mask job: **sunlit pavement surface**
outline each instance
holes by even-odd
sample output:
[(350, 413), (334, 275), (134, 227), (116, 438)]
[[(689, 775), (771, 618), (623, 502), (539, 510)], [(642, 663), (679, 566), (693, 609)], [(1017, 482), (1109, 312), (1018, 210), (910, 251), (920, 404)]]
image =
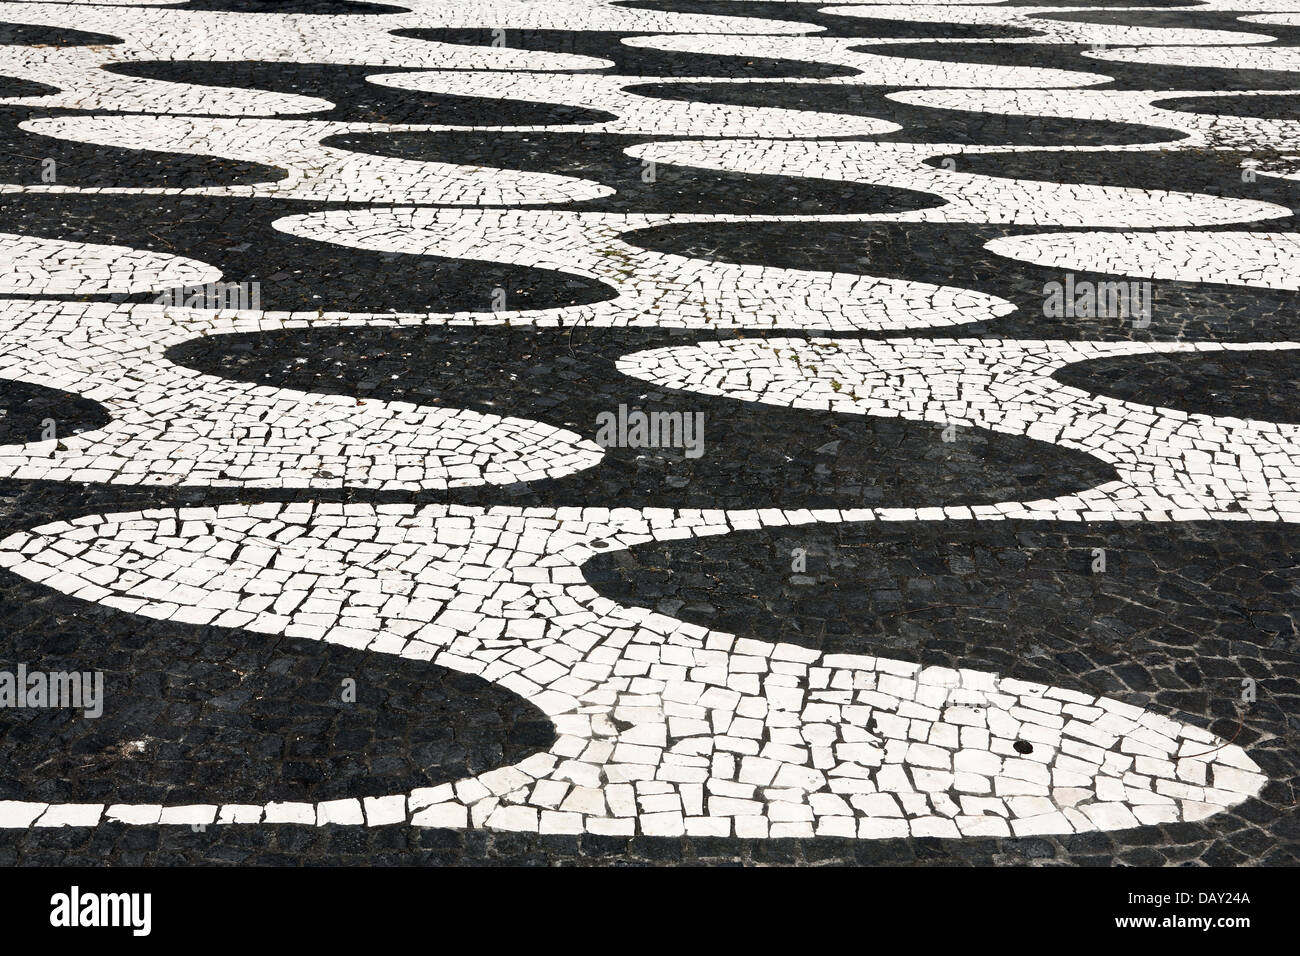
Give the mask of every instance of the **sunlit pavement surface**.
[(297, 0), (0, 4), (0, 864), (711, 863), (1282, 865), (1299, 863), (1300, 355), (1300, 5), (1294, 0), (1068, 4), (844, 4), (734, 0)]

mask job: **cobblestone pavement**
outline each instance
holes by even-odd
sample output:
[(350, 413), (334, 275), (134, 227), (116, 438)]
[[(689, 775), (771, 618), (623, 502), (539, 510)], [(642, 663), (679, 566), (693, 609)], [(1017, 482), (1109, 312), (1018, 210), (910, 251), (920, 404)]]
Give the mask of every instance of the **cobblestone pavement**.
[(794, 0), (104, 0), (0, 4), (0, 864), (1293, 864), (1300, 862), (1300, 530), (1300, 229), (1300, 2), (832, 4)]

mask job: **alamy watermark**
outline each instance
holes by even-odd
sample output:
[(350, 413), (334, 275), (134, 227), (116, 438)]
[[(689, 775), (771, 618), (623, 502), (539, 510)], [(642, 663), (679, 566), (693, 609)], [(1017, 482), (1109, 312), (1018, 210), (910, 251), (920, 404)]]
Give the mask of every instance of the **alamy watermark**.
[(50, 925), (57, 928), (110, 927), (130, 928), (134, 937), (150, 936), (151, 928), (152, 893), (147, 892), (83, 892), (78, 885), (73, 885), (68, 892), (53, 894), (50, 899)]
[(626, 448), (682, 448), (686, 458), (699, 458), (703, 453), (704, 412), (645, 412), (639, 409), (629, 410), (626, 405), (619, 404), (617, 412), (605, 411), (596, 416), (597, 431), (595, 442), (603, 448), (617, 447)]
[(1145, 328), (1150, 325), (1152, 315), (1153, 291), (1151, 281), (1106, 281), (1076, 280), (1073, 274), (1067, 273), (1063, 282), (1054, 280), (1045, 283), (1043, 287), (1044, 302), (1043, 311), (1045, 316), (1051, 318), (1067, 318), (1084, 317), (1133, 319), (1135, 328)]
[(261, 306), (260, 291), (260, 282), (214, 282), (200, 285), (175, 287), (164, 291), (154, 300), (155, 304), (168, 308), (181, 308), (215, 310), (259, 310)]
[(82, 710), (86, 718), (98, 718), (103, 714), (103, 672), (57, 672), (29, 671), (25, 663), (19, 663), (15, 671), (0, 671), (0, 708), (38, 708)]

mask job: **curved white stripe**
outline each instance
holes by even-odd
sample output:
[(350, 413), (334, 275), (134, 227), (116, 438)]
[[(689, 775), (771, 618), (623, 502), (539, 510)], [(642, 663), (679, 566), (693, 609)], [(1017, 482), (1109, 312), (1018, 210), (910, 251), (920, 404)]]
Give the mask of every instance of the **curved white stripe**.
[[(967, 153), (1026, 152), (1024, 148), (824, 140), (764, 143), (759, 141), (707, 140), (688, 142), (651, 142), (628, 148), (628, 154), (658, 162), (750, 173), (785, 175), (876, 184), (928, 192), (943, 198), (945, 204), (935, 208), (859, 218), (864, 221), (1011, 223), (1029, 225), (1154, 226), (1210, 225), (1289, 217), (1289, 208), (1272, 203), (1186, 192), (1016, 179), (963, 172), (960, 156)], [(1000, 91), (978, 91), (981, 96)], [(952, 161), (946, 169), (943, 158)]]
[(1055, 381), (1051, 373), (1067, 364), (1115, 355), (1243, 350), (1300, 349), (1300, 343), (1250, 344), (954, 340), (913, 340), (745, 339), (649, 350), (620, 358), (619, 371), (657, 385), (753, 402), (991, 429), (1081, 450), (1115, 466), (1119, 480), (1083, 492), (1047, 501), (943, 509), (950, 517), (1024, 517), (1066, 520), (1197, 519), (1300, 521), (1300, 425), (1202, 415), (1089, 394)]
[[(808, 81), (765, 78), (727, 81), (768, 84), (808, 82), (820, 85), (856, 85), (962, 87), (1016, 87), (1020, 88), (1088, 86), (1110, 82), (1110, 78), (1104, 74), (1026, 66), (972, 63), (877, 54), (862, 50), (863, 39), (854, 37), (788, 36), (735, 37), (747, 55), (846, 66), (861, 72), (855, 76), (822, 78)], [(719, 43), (731, 38), (687, 34), (628, 37), (623, 42), (628, 46), (666, 51), (706, 54), (719, 52)]]
[[(1169, 45), (1214, 45), (1262, 43), (1272, 41), (1272, 36), (1246, 30), (1237, 31), (1135, 26), (1050, 19), (1053, 13), (1071, 14), (1086, 13), (1088, 9), (1079, 7), (1030, 7), (939, 5), (912, 4), (901, 10), (885, 5), (833, 6), (822, 8), (824, 13), (851, 17), (897, 19), (934, 23), (970, 24), (1022, 28), (1037, 33), (1021, 42), (1045, 42), (1067, 44), (1083, 43), (1113, 45), (1154, 44)], [(898, 41), (877, 39), (874, 43)]]
[(491, 97), (568, 105), (607, 111), (617, 118), (603, 123), (509, 127), (515, 129), (577, 130), (583, 132), (654, 135), (764, 137), (875, 135), (899, 130), (898, 124), (876, 118), (818, 111), (669, 100), (627, 90), (632, 87), (662, 83), (714, 82), (707, 79), (642, 77), (584, 73), (566, 74), (479, 73), (437, 71), (381, 74), (370, 77), (370, 82), (395, 88), (451, 95)]
[[(1085, 120), (1114, 121), (1171, 128), (1187, 135), (1170, 144), (1176, 148), (1265, 149), (1272, 151), (1300, 148), (1300, 121), (1259, 119), (1226, 113), (1222, 115), (1195, 113), (1164, 108), (1154, 104), (1158, 101), (1187, 97), (1202, 97), (1215, 94), (1202, 91), (1125, 91), (1072, 89), (1067, 90), (911, 90), (888, 94), (891, 99), (919, 106), (1011, 115), (1048, 116)], [(1238, 91), (1227, 95), (1249, 95), (1252, 91)]]
[(1064, 269), (1190, 282), (1228, 284), (1262, 288), (1300, 290), (1300, 233), (1152, 231), (1148, 232), (1067, 232), (1007, 237), (989, 241), (984, 248), (1007, 258)]
[[(94, 516), (46, 526), (0, 540), (0, 565), (55, 589), (144, 616), (304, 637), (422, 660), (478, 675), (523, 696), (551, 716), (560, 737), (549, 751), (467, 780), (366, 802), (202, 807), (0, 804), (0, 825), (93, 825), (104, 816), (129, 823), (240, 822), (362, 823), (372, 809), (387, 823), (551, 832), (769, 837), (1019, 836), (1108, 830), (1207, 817), (1257, 793), (1267, 779), (1240, 748), (1192, 726), (1108, 699), (990, 675), (737, 638), (601, 598), (582, 580), (579, 565), (603, 546), (621, 548), (649, 539), (729, 531), (727, 512), (684, 514), (532, 509), (270, 504)], [(518, 544), (483, 563), (488, 538)], [(1028, 756), (1016, 751), (1015, 741), (1031, 742)]]
[[(746, 222), (755, 217), (650, 215), (492, 210), (470, 212), (417, 208), (378, 210), (340, 210), (282, 218), (273, 224), (280, 231), (355, 248), (503, 262), (562, 271), (608, 282), (620, 292), (612, 301), (555, 310), (505, 311), (478, 317), (484, 323), (582, 324), (709, 328), (740, 327), (791, 327), (815, 329), (866, 329), (926, 327), (976, 321), (1007, 313), (1014, 307), (1003, 299), (970, 290), (864, 275), (734, 264), (653, 252), (625, 242), (619, 236), (632, 230), (680, 222)], [(454, 315), (455, 321), (475, 321), (472, 313)]]
[[(222, 195), (331, 201), (465, 205), (573, 202), (610, 195), (615, 190), (593, 181), (558, 175), (448, 163), (409, 160), (359, 153), (320, 144), (327, 137), (376, 127), (371, 125), (312, 121), (145, 116), (65, 116), (26, 120), (19, 128), (42, 135), (128, 149), (151, 149), (256, 162), (285, 169), (284, 179), (246, 185), (179, 187), (95, 187), (96, 193)], [(90, 191), (73, 187), (0, 185), (0, 192), (73, 192)], [(392, 128), (378, 123), (379, 130)]]
[[(311, 393), (225, 380), (175, 365), (163, 357), (167, 347), (197, 336), (238, 330), (240, 324), (227, 317), (146, 305), (17, 302), (0, 311), (0, 337), (8, 344), (0, 358), (0, 379), (32, 382), (73, 392), (103, 405), (112, 418), (103, 428), (19, 445), (0, 445), (0, 477), (130, 484), (271, 487), (358, 487), (412, 489), (510, 483), (566, 475), (595, 465), (603, 455), (602, 448), (572, 432), (525, 419), (454, 409)], [(244, 327), (274, 329), (275, 322), (256, 318)]]
[(221, 278), (220, 270), (198, 260), (121, 246), (72, 242), (0, 232), (0, 293), (25, 296), (87, 294), (132, 293), (213, 282)]

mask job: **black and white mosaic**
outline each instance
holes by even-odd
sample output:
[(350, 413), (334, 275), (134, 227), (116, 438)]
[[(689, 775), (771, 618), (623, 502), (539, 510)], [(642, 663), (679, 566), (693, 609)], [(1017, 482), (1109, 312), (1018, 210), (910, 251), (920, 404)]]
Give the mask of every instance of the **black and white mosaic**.
[[(739, 0), (26, 2), (0, 8), (0, 659), (0, 863), (635, 861), (1300, 863), (1300, 586), (1291, 524), (1300, 524), (1300, 230), (1300, 13), (1294, 1), (832, 4)], [(98, 696), (63, 707), (70, 673), (94, 682)]]

